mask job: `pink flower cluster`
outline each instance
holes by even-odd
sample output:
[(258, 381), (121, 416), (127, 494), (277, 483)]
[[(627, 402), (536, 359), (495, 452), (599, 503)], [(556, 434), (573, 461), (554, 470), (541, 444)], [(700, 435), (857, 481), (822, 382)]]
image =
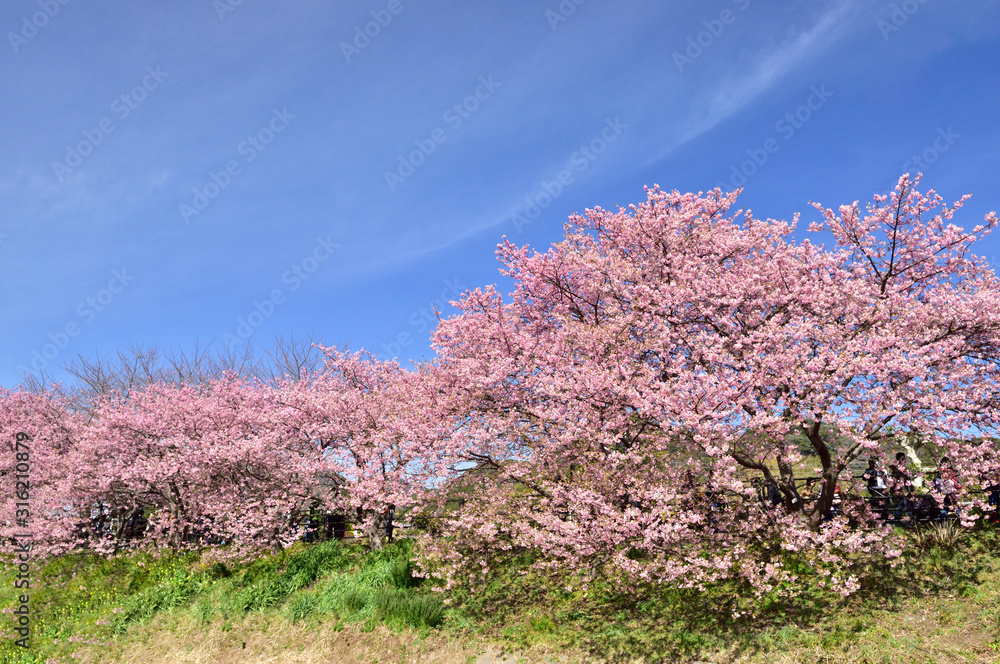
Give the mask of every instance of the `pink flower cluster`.
[[(54, 394), (5, 389), (0, 395), (0, 431), (12, 440), (14, 431), (29, 434), (32, 530), (39, 553), (54, 554), (84, 546), (102, 554), (137, 544), (181, 548), (197, 544), (191, 536), (196, 532), (229, 544), (233, 556), (278, 549), (298, 539), (310, 510), (353, 512), (356, 508), (379, 509), (388, 502), (404, 508), (417, 502), (428, 489), (426, 479), (441, 473), (428, 454), (440, 427), (415, 408), (426, 388), (418, 372), (409, 373), (361, 354), (347, 355), (328, 349), (325, 369), (300, 381), (269, 385), (226, 376), (196, 385), (152, 384), (129, 393), (104, 395), (85, 415)], [(3, 537), (27, 530), (16, 522), (16, 497), (7, 492), (0, 507)], [(129, 516), (150, 513), (144, 538), (126, 539), (124, 532)], [(0, 462), (3, 472), (12, 474), (16, 460), (12, 449)]]
[[(901, 546), (865, 503), (864, 485), (852, 479), (851, 462), (892, 456), (906, 436), (952, 458), (963, 492), (1000, 482), (996, 436), (1000, 418), (1000, 282), (985, 260), (970, 253), (970, 245), (998, 225), (994, 212), (969, 232), (950, 222), (966, 198), (946, 207), (935, 193), (915, 191), (920, 178), (901, 177), (894, 191), (861, 210), (856, 203), (822, 213), (809, 231), (832, 234), (835, 245), (828, 248), (794, 237), (797, 221), (757, 220), (748, 209), (729, 214), (739, 193), (684, 194), (651, 189), (645, 204), (613, 212), (597, 208), (570, 219), (564, 240), (542, 254), (503, 243), (497, 253), (517, 288), (506, 301), (493, 287), (469, 292), (460, 303), (461, 314), (441, 323), (434, 335), (438, 369), (456, 377), (450, 410), (463, 416), (455, 435), (465, 439), (476, 467), (466, 480), (469, 499), (447, 521), (448, 538), (430, 542), (428, 565), (442, 565), (455, 578), (480, 578), (497, 558), (534, 550), (545, 565), (614, 575), (624, 583), (663, 583), (696, 588), (724, 579), (741, 579), (760, 592), (790, 592), (817, 581), (846, 594), (859, 587), (855, 569), (866, 559), (900, 556)], [(780, 506), (759, 500), (754, 480), (776, 488)], [(810, 571), (804, 580), (781, 564), (792, 557)], [(805, 497), (802, 478), (816, 478), (814, 496)], [(981, 509), (985, 495), (968, 496)]]

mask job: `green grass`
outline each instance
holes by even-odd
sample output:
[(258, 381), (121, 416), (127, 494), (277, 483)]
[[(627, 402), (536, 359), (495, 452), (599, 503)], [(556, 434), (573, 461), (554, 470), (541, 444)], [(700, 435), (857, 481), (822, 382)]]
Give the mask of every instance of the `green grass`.
[[(146, 553), (132, 553), (106, 558), (75, 554), (44, 561), (33, 560), (31, 598), (31, 648), (26, 651), (7, 637), (0, 645), (0, 664), (31, 664), (69, 657), (80, 642), (103, 643), (127, 638), (129, 629), (162, 614), (186, 615), (201, 624), (219, 621), (224, 625), (252, 613), (283, 615), (294, 622), (326, 619), (405, 627), (433, 627), (441, 624), (444, 608), (439, 595), (421, 587), (421, 580), (411, 575), (412, 542), (401, 539), (379, 552), (367, 553), (361, 546), (345, 546), (336, 541), (310, 545), (300, 543), (283, 552), (229, 568), (224, 564), (200, 565), (198, 552), (156, 557)], [(8, 562), (3, 568), (0, 605), (13, 608), (19, 590), (12, 588), (15, 572)]]
[[(40, 664), (46, 661), (72, 661), (71, 654), (94, 643), (123, 644), (155, 617), (167, 616), (198, 625), (216, 624), (228, 632), (252, 615), (280, 618), (307, 629), (323, 624), (369, 631), (378, 625), (498, 644), (504, 647), (584, 652), (609, 661), (690, 661), (724, 653), (732, 661), (926, 662), (929, 651), (939, 660), (995, 661), (1000, 645), (1000, 536), (992, 529), (958, 537), (931, 530), (915, 535), (899, 567), (872, 566), (859, 593), (847, 599), (826, 590), (811, 590), (793, 599), (772, 595), (754, 596), (743, 586), (722, 582), (703, 592), (651, 585), (628, 588), (619, 577), (595, 578), (585, 587), (576, 576), (534, 569), (531, 553), (515, 552), (505, 561), (496, 561), (486, 587), (435, 592), (412, 573), (413, 542), (401, 539), (378, 552), (334, 542), (307, 545), (300, 543), (283, 552), (242, 564), (202, 563), (198, 553), (154, 555), (139, 552), (108, 558), (71, 555), (33, 563), (31, 597), (32, 649), (24, 652), (9, 637), (0, 644), (0, 664)], [(0, 582), (0, 606), (15, 606), (14, 570), (6, 564)], [(977, 642), (969, 641), (962, 632), (986, 635)]]
[[(451, 595), (458, 608), (449, 615), (448, 625), (495, 638), (511, 648), (579, 649), (610, 661), (668, 662), (704, 659), (721, 652), (740, 661), (778, 661), (779, 655), (794, 661), (911, 661), (907, 654), (914, 654), (920, 662), (932, 646), (954, 655), (956, 661), (1000, 661), (982, 656), (985, 647), (1000, 648), (1000, 537), (995, 529), (950, 538), (932, 530), (915, 536), (900, 566), (872, 565), (860, 591), (846, 599), (832, 591), (815, 588), (792, 599), (774, 594), (757, 597), (746, 587), (732, 583), (718, 583), (703, 592), (651, 586), (628, 588), (620, 578), (597, 578), (583, 591), (580, 579), (553, 572), (541, 573), (531, 568), (532, 557), (525, 553), (491, 565), (496, 572), (486, 586), (474, 593), (461, 589)], [(966, 629), (989, 639), (978, 644), (954, 634)], [(907, 632), (897, 626), (904, 617), (921, 626), (936, 625), (934, 630), (923, 627)]]

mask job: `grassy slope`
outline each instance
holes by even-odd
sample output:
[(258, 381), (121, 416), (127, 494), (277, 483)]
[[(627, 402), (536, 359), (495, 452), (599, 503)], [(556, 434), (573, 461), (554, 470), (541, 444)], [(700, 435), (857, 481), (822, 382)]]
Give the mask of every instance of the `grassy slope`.
[[(477, 594), (452, 593), (452, 608), (410, 576), (411, 545), (404, 540), (375, 555), (337, 542), (303, 546), (232, 569), (200, 562), (198, 554), (157, 557), (135, 554), (111, 560), (65, 557), (44, 565), (34, 562), (37, 583), (32, 591), (32, 649), (26, 653), (6, 639), (0, 647), (0, 664), (19, 662), (213, 662), (467, 662), (478, 654), (474, 644), (489, 642), (520, 650), (532, 661), (543, 661), (546, 653), (615, 661), (668, 661), (697, 659), (722, 662), (999, 662), (1000, 620), (1000, 538), (988, 531), (958, 542), (919, 541), (901, 567), (888, 571), (849, 600), (817, 592), (791, 603), (768, 597), (731, 603), (731, 588), (720, 587), (706, 593), (660, 591), (655, 599), (639, 603), (609, 582), (581, 591), (572, 579), (547, 577), (528, 569), (526, 561), (511, 561)], [(13, 573), (7, 566), (0, 584), (0, 604), (7, 612), (14, 602)], [(733, 620), (734, 608), (745, 615)]]

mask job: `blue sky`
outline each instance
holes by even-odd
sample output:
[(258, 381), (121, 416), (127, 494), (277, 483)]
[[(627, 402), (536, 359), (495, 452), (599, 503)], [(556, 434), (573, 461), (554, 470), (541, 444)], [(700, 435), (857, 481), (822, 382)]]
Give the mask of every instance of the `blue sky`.
[[(974, 193), (956, 222), (970, 227), (1000, 205), (1000, 126), (996, 104), (1000, 87), (1000, 5), (988, 1), (827, 2), (740, 0), (671, 3), (580, 0), (493, 3), (413, 0), (271, 3), (255, 0), (177, 0), (170, 3), (66, 0), (9, 0), (0, 9), (0, 271), (0, 384), (13, 387), (33, 361), (52, 373), (77, 355), (109, 354), (132, 343), (185, 349), (195, 341), (237, 345), (294, 333), (406, 360), (429, 356), (426, 310), (468, 288), (500, 282), (494, 250), (501, 237), (542, 249), (560, 238), (567, 215), (598, 205), (609, 208), (644, 201), (644, 184), (691, 192), (746, 182), (741, 204), (761, 217), (814, 219), (810, 199), (832, 207), (887, 191), (902, 172), (924, 170), (924, 182), (949, 200)], [(1000, 236), (978, 247), (994, 264)]]

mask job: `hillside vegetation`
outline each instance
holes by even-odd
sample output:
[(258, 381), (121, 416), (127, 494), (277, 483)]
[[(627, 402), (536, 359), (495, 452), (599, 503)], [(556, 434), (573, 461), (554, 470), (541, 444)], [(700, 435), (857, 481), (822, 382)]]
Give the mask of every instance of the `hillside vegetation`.
[[(379, 552), (335, 541), (296, 545), (280, 553), (230, 567), (198, 553), (154, 555), (133, 553), (109, 558), (67, 555), (37, 566), (31, 594), (31, 648), (24, 650), (8, 637), (0, 648), (0, 664), (79, 662), (210, 662), (473, 661), (488, 648), (517, 652), (528, 661), (661, 661), (1000, 662), (1000, 564), (996, 560), (1000, 539), (992, 529), (969, 534), (947, 527), (930, 527), (909, 535), (910, 545), (900, 565), (877, 571), (858, 593), (846, 599), (835, 593), (818, 591), (792, 599), (766, 595), (755, 597), (723, 583), (702, 592), (646, 588), (641, 604), (614, 579), (598, 579), (583, 591), (578, 580), (565, 574), (538, 572), (527, 555), (508, 559), (485, 587), (433, 592), (433, 582), (412, 577), (413, 540), (398, 540)], [(14, 568), (5, 563), (0, 603), (15, 607)]]

